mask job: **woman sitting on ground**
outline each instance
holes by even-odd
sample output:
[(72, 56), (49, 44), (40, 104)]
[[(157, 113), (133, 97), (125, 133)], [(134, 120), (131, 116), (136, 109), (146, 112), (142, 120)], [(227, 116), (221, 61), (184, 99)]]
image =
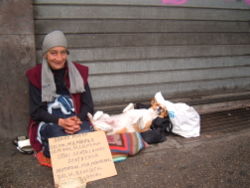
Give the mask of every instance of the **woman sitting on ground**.
[(29, 124), (29, 136), (33, 149), (38, 152), (41, 151), (48, 159), (50, 156), (48, 141), (49, 138), (74, 134), (92, 131), (92, 127), (87, 118), (87, 113), (93, 114), (93, 104), (91, 92), (88, 83), (88, 67), (72, 62), (67, 47), (67, 41), (63, 32), (59, 31), (53, 31), (45, 36), (42, 46), (42, 52), (43, 54), (42, 63), (27, 71), (26, 75), (27, 75), (29, 82), (30, 112), (31, 120)]

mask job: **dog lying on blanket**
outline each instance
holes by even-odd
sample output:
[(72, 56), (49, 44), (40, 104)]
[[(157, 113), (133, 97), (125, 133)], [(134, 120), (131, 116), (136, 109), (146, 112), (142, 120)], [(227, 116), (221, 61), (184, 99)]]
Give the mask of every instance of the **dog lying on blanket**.
[(131, 103), (125, 108), (121, 114), (113, 115), (109, 115), (101, 111), (97, 111), (93, 116), (89, 113), (88, 115), (89, 119), (93, 126), (95, 130), (102, 130), (106, 132), (106, 134), (124, 133), (127, 132), (144, 132), (148, 130), (149, 130), (153, 120), (158, 117), (162, 117), (163, 118), (167, 116), (168, 114), (167, 110), (164, 106), (157, 102), (155, 98), (154, 97), (151, 101), (151, 107), (147, 109), (134, 109), (134, 105), (135, 104)]

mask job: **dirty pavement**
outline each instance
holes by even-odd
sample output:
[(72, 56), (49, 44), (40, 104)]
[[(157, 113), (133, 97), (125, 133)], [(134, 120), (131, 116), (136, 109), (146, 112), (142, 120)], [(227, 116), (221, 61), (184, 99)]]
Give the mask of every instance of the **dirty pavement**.
[[(167, 137), (167, 141), (159, 144), (152, 145), (133, 157), (129, 157), (126, 161), (115, 163), (118, 175), (113, 177), (108, 178), (88, 183), (87, 188), (151, 188), (246, 188), (250, 187), (250, 108), (207, 114), (201, 116), (201, 136), (197, 138), (186, 139), (179, 136), (171, 135)], [(18, 152), (9, 138), (5, 140), (1, 139), (0, 142), (1, 147), (0, 158), (0, 188), (54, 188), (53, 182), (52, 171), (49, 167), (40, 166), (32, 155), (25, 155)]]

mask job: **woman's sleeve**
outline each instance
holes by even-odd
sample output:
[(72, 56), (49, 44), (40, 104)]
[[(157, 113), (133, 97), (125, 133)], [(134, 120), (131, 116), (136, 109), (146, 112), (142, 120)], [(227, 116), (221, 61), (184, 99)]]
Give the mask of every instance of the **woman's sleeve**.
[(78, 116), (82, 121), (88, 119), (87, 117), (87, 113), (89, 113), (93, 114), (94, 110), (94, 106), (91, 92), (90, 88), (88, 84), (89, 83), (85, 84), (85, 93), (84, 91), (81, 95), (81, 103), (80, 114), (78, 114)]
[(31, 119), (35, 121), (39, 122), (43, 121), (47, 123), (51, 122), (57, 124), (59, 118), (54, 115), (51, 114), (47, 112), (47, 103), (41, 101), (41, 90), (37, 88), (34, 86), (29, 82), (29, 99), (30, 111)]

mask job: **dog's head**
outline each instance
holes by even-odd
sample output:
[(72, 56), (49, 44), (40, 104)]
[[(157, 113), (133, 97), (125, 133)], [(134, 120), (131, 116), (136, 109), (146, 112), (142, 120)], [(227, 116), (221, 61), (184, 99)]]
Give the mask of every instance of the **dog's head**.
[(168, 112), (166, 107), (162, 105), (158, 102), (157, 102), (155, 98), (151, 99), (151, 108), (155, 111), (156, 111), (159, 117), (164, 118), (168, 116)]

